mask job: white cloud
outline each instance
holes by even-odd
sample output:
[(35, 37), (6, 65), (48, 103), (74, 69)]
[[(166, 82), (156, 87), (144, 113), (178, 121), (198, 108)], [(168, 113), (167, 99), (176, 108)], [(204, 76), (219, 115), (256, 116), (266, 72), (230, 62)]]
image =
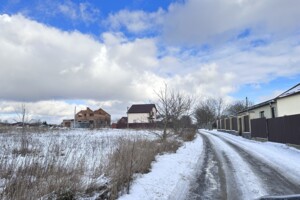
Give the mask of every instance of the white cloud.
[[(153, 90), (158, 90), (165, 81), (172, 88), (198, 97), (213, 96), (221, 96), (225, 97), (238, 90), (243, 84), (259, 84), (270, 81), (279, 77), (289, 77), (300, 73), (300, 44), (297, 35), (290, 35), (273, 41), (266, 36), (267, 43), (254, 48), (250, 43), (257, 38), (253, 35), (246, 39), (229, 42), (209, 51), (184, 49), (179, 46), (166, 46), (162, 47), (161, 40), (154, 38), (138, 38), (129, 40), (125, 35), (119, 32), (112, 33), (108, 32), (101, 34), (101, 42), (90, 36), (75, 31), (67, 32), (35, 22), (20, 15), (0, 15), (0, 112), (9, 114), (16, 105), (24, 101), (29, 102), (28, 106), (35, 117), (45, 116), (51, 121), (59, 122), (63, 118), (72, 118), (75, 104), (80, 108), (90, 107), (94, 109), (102, 107), (110, 113), (113, 119), (127, 114), (125, 109), (133, 103), (145, 103), (156, 100)], [(216, 32), (212, 29), (203, 35), (202, 41), (207, 37), (214, 36)], [(85, 100), (83, 104), (67, 103), (71, 99)], [(240, 2), (239, 6), (245, 5), (246, 0)], [(180, 8), (170, 8), (170, 14), (175, 10)], [(147, 29), (136, 29), (136, 31), (143, 31)], [(143, 22), (149, 22), (147, 17)], [(179, 25), (178, 32), (182, 31)], [(191, 41), (195, 39), (191, 37)]]
[(87, 25), (88, 25), (95, 22), (99, 20), (100, 10), (96, 8), (91, 4), (87, 2), (77, 3), (73, 3), (75, 2), (68, 0), (64, 0), (66, 1), (56, 2), (46, 2), (46, 3), (48, 7), (43, 6), (39, 6), (44, 10), (50, 10), (49, 5), (51, 8), (52, 12), (59, 13), (63, 14), (66, 17), (74, 21), (75, 22), (78, 20), (83, 22)]
[(130, 11), (125, 9), (120, 11), (116, 13), (110, 14), (108, 18), (103, 22), (112, 29), (114, 30), (118, 30), (124, 27), (130, 32), (135, 33), (137, 33), (149, 31), (157, 31), (158, 26), (162, 24), (163, 18), (163, 17), (165, 13), (162, 9), (158, 9), (156, 12), (148, 13), (144, 11), (140, 10), (136, 11)]
[(175, 3), (171, 4), (166, 15), (163, 26), (164, 32), (164, 39), (170, 43), (196, 45), (194, 44), (217, 43), (227, 41), (235, 37), (243, 30), (247, 28), (251, 29), (254, 32), (263, 34), (264, 33), (279, 35), (290, 33), (295, 30), (299, 30), (300, 26), (297, 19), (300, 18), (300, 13), (298, 9), (300, 6), (300, 1), (296, 0), (288, 0), (284, 1), (278, 0), (267, 0), (263, 1), (259, 0), (232, 0), (228, 1), (220, 0), (188, 0), (183, 3)]
[(86, 35), (76, 32), (64, 32), (57, 30), (27, 19), (20, 15), (12, 16), (3, 15), (0, 19), (0, 24), (1, 28), (0, 35), (0, 60), (1, 58), (0, 78), (1, 98), (15, 100), (21, 100), (32, 101), (52, 99), (73, 99), (124, 100), (132, 99), (138, 100), (148, 96), (141, 97), (139, 93), (148, 89), (143, 87), (141, 90), (134, 90), (139, 86), (135, 79), (138, 78), (143, 82), (143, 77), (147, 80), (148, 72), (158, 67), (158, 61), (156, 58), (156, 51), (155, 40), (149, 39), (137, 39), (134, 41), (126, 41), (118, 36), (107, 33), (106, 36), (122, 42), (117, 42), (113, 45), (105, 40), (101, 43)]
[[(77, 112), (88, 107), (94, 110), (101, 108), (105, 110), (110, 113), (113, 112), (115, 116), (122, 116), (126, 111), (126, 107), (120, 106), (120, 102), (116, 101), (103, 101), (105, 102), (88, 100), (80, 103), (72, 102), (74, 103), (69, 103), (63, 100), (49, 100), (45, 101), (41, 101), (28, 103), (29, 102), (5, 101), (0, 101), (0, 121), (8, 120), (11, 122), (16, 121), (20, 121), (19, 116), (21, 113), (21, 105), (25, 105), (26, 111), (28, 118), (27, 120), (37, 120), (46, 121), (49, 123), (54, 123), (58, 124), (64, 119), (70, 119), (74, 118), (74, 114), (75, 106)], [(118, 107), (116, 108), (120, 110), (117, 113), (114, 107)]]

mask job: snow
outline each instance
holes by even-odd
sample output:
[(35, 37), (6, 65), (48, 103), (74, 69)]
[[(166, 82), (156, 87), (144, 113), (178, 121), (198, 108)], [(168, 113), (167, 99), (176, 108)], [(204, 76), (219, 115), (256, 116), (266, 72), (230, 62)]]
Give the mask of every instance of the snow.
[[(210, 135), (210, 137), (215, 148), (218, 149), (217, 153), (224, 153), (231, 162), (230, 169), (225, 167), (229, 167), (223, 164), (223, 168), (225, 168), (225, 173), (227, 178), (228, 177), (233, 176), (237, 183), (237, 187), (242, 185), (244, 187), (240, 187), (242, 193), (240, 195), (242, 200), (243, 199), (256, 199), (267, 194), (267, 192), (262, 189), (263, 185), (251, 169), (251, 168), (243, 159), (238, 153), (217, 137), (215, 136)], [(219, 155), (219, 159), (220, 157), (222, 163), (226, 163), (226, 160), (222, 159), (225, 156)], [(229, 200), (234, 198), (230, 198), (231, 193), (229, 193), (228, 196)], [(210, 133), (206, 132), (202, 133), (206, 135)], [(230, 174), (230, 172), (234, 171), (234, 175)]]
[[(152, 169), (150, 173), (138, 176), (133, 183), (129, 194), (125, 194), (118, 199), (120, 200), (145, 199), (145, 200), (166, 199), (185, 199), (189, 190), (189, 184), (194, 180), (197, 173), (201, 168), (202, 161), (203, 157), (202, 153), (203, 147), (202, 139), (199, 135), (194, 141), (186, 144), (178, 150), (176, 154), (169, 154), (161, 156), (157, 156), (156, 162), (152, 164)], [(297, 183), (300, 181), (300, 150), (281, 144), (269, 142), (263, 142), (255, 141), (236, 136), (226, 133), (215, 131), (210, 131), (210, 133), (216, 134), (232, 142), (246, 150), (254, 156), (265, 161), (272, 167), (279, 170)], [(216, 148), (230, 156), (233, 163), (234, 178), (241, 187), (241, 199), (254, 199), (268, 194), (264, 189), (263, 184), (250, 168), (250, 166), (231, 148), (215, 136), (213, 142)], [(226, 162), (224, 159), (222, 162)]]
[[(97, 177), (94, 177), (95, 173), (98, 173), (98, 168), (100, 168), (106, 164), (108, 155), (115, 150), (117, 142), (120, 138), (135, 139), (149, 139), (149, 140), (157, 138), (156, 135), (146, 130), (128, 130), (112, 129), (90, 130), (81, 129), (65, 130), (47, 131), (42, 133), (28, 132), (27, 135), (30, 144), (29, 148), (33, 149), (33, 153), (26, 154), (26, 156), (22, 156), (14, 151), (20, 148), (21, 140), (21, 133), (14, 129), (11, 133), (0, 133), (0, 166), (6, 171), (13, 167), (13, 170), (17, 170), (20, 166), (27, 166), (33, 163), (37, 163), (42, 166), (48, 166), (52, 164), (73, 170), (77, 168), (81, 168), (85, 171), (82, 177), (81, 182), (86, 185), (92, 182), (98, 182)], [(0, 175), (0, 193), (3, 189), (5, 181)]]
[(253, 156), (265, 161), (271, 166), (286, 176), (287, 176), (295, 182), (300, 182), (300, 150), (289, 146), (285, 144), (276, 143), (272, 142), (263, 142), (246, 139), (241, 137), (222, 132), (214, 131), (210, 132), (215, 133), (239, 146), (244, 149), (248, 152), (252, 154)]
[(168, 154), (155, 157), (157, 161), (153, 163), (151, 172), (147, 174), (142, 175), (134, 181), (129, 194), (124, 195), (119, 198), (119, 200), (130, 200), (134, 199), (153, 200), (159, 199), (162, 200), (172, 199), (173, 200), (180, 199), (184, 199), (189, 190), (189, 185), (190, 181), (194, 176), (199, 167), (201, 156), (203, 146), (201, 137), (197, 136), (195, 140), (191, 142), (186, 142), (184, 146), (180, 147), (176, 153), (177, 154)]
[[(178, 149), (176, 153), (156, 156), (156, 160), (152, 164), (152, 168), (150, 172), (146, 174), (136, 174), (129, 193), (121, 196), (118, 200), (146, 199), (151, 200), (159, 199), (168, 200), (185, 199), (190, 189), (190, 183), (194, 180), (201, 169), (203, 158), (203, 141), (201, 136), (197, 135), (196, 140), (189, 142), (185, 142), (183, 146)], [(58, 163), (62, 163), (66, 166), (72, 167), (77, 160), (80, 163), (81, 158), (85, 157), (85, 167), (87, 180), (82, 181), (89, 183), (90, 181), (88, 174), (94, 167), (102, 163), (105, 163), (106, 155), (114, 149), (116, 141), (121, 137), (133, 138), (140, 137), (150, 139), (155, 139), (156, 135), (147, 131), (134, 131), (106, 129), (108, 130), (96, 131), (74, 130), (56, 133), (52, 132), (40, 134), (33, 134), (31, 139), (44, 150), (38, 154), (42, 155), (37, 162), (43, 163), (47, 162), (47, 154), (56, 152), (52, 149), (48, 149), (54, 143), (64, 147), (58, 150), (62, 155)], [(262, 188), (260, 180), (255, 175), (250, 168), (236, 152), (217, 137), (212, 134), (216, 134), (222, 138), (226, 139), (244, 149), (255, 157), (265, 162), (295, 182), (300, 182), (300, 150), (283, 144), (268, 142), (261, 142), (252, 140), (213, 130), (206, 133), (212, 135), (212, 142), (216, 148), (230, 156), (234, 163), (235, 179), (241, 186), (246, 184), (250, 187), (242, 187), (242, 194), (248, 197), (255, 198), (268, 194)], [(26, 157), (11, 155), (12, 150), (19, 144), (13, 134), (0, 134), (0, 140), (2, 148), (0, 148), (0, 156), (5, 155), (8, 160), (12, 163), (20, 165), (25, 162)], [(0, 190), (4, 183), (4, 179), (0, 178)], [(63, 154), (69, 155), (67, 159)], [(101, 176), (98, 181), (102, 181)], [(222, 163), (226, 161), (221, 159)], [(76, 148), (72, 147), (76, 144)]]

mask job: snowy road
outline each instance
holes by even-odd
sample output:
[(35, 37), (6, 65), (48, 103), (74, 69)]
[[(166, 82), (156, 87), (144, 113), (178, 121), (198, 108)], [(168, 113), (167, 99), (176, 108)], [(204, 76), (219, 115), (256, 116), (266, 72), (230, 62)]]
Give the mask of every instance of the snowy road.
[[(274, 146), (259, 142), (244, 139), (240, 137), (233, 136), (229, 134), (212, 131), (212, 132), (201, 130), (200, 134), (203, 140), (203, 144), (202, 165), (197, 175), (197, 178), (192, 185), (187, 199), (254, 199), (266, 195), (300, 194), (300, 172), (299, 170), (300, 152), (296, 150), (291, 150), (281, 146)], [(274, 150), (272, 153), (272, 147)]]

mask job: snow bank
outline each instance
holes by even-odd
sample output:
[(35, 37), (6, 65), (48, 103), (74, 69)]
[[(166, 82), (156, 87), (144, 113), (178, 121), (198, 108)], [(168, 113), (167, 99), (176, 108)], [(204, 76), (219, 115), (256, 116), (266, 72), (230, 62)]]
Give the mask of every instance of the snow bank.
[(179, 199), (184, 199), (186, 194), (188, 193), (190, 180), (193, 179), (199, 165), (200, 160), (203, 147), (203, 143), (201, 137), (197, 136), (195, 140), (190, 142), (186, 142), (182, 148), (181, 146), (175, 154), (167, 154), (155, 157), (157, 161), (153, 163), (152, 167), (151, 172), (147, 174), (141, 175), (134, 181), (129, 194), (124, 195), (119, 198), (119, 200), (130, 200), (134, 199), (153, 200), (158, 200), (170, 199), (174, 200)]

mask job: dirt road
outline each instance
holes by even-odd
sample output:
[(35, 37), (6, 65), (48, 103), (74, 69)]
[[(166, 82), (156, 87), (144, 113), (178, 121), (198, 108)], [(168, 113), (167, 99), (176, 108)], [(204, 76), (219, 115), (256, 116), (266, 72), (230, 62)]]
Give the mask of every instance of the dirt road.
[(190, 193), (187, 199), (192, 199), (196, 200), (201, 199), (255, 199), (262, 196), (269, 195), (273, 195), (300, 194), (300, 182), (293, 181), (287, 177), (283, 173), (260, 158), (252, 154), (236, 142), (231, 141), (229, 137), (223, 137), (222, 135), (204, 131), (200, 131), (200, 135), (203, 139), (203, 153), (202, 166), (199, 170), (197, 177), (192, 183)]

